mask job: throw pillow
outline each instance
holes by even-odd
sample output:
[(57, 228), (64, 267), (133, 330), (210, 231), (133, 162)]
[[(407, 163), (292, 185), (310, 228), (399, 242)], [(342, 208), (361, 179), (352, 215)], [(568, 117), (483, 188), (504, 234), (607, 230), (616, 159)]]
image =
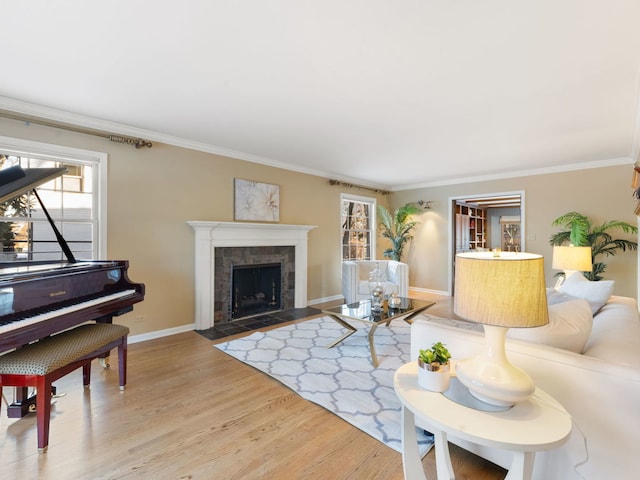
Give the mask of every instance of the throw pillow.
[(587, 300), (591, 307), (592, 315), (595, 315), (608, 301), (612, 294), (614, 286), (614, 281), (610, 280), (606, 280), (592, 282), (587, 279), (580, 273), (576, 273), (567, 277), (559, 289), (559, 292)]
[(571, 301), (578, 299), (578, 297), (571, 296), (565, 293), (562, 293), (552, 288), (546, 288), (547, 298), (547, 305), (549, 306), (564, 302)]
[(592, 330), (593, 320), (589, 303), (582, 298), (549, 306), (549, 324), (540, 327), (526, 328), (510, 328), (506, 337), (533, 343), (542, 344), (571, 351), (577, 353), (582, 353)]

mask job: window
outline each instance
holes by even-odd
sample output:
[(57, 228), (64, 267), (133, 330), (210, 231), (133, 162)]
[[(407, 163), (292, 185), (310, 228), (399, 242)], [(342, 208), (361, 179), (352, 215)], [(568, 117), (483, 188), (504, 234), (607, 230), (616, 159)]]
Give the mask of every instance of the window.
[(376, 200), (372, 198), (342, 194), (341, 199), (341, 230), (342, 260), (371, 260), (375, 251), (375, 230), (376, 220), (375, 216)]
[[(102, 258), (107, 248), (104, 239), (106, 231), (104, 221), (99, 220), (107, 217), (100, 207), (107, 204), (101, 196), (106, 190), (103, 184), (106, 170), (106, 155), (99, 153), (0, 137), (0, 170), (19, 164), (22, 168), (52, 168), (65, 167), (68, 171), (59, 177), (39, 186), (37, 192), (54, 223), (67, 242), (76, 259), (83, 260)], [(44, 211), (34, 194), (30, 192), (9, 200), (0, 205), (0, 242), (2, 246), (0, 262), (31, 261), (66, 261), (65, 256), (47, 219)]]

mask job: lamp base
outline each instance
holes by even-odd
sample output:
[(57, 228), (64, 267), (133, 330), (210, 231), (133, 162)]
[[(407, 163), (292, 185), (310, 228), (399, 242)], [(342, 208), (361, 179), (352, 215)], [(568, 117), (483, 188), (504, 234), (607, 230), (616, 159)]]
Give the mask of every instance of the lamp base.
[(467, 387), (463, 385), (457, 377), (452, 376), (450, 380), (450, 387), (442, 394), (447, 398), (454, 402), (469, 408), (486, 412), (501, 412), (509, 410), (512, 406), (501, 406), (493, 405), (479, 399), (472, 395)]
[(456, 374), (461, 383), (467, 387), (472, 395), (483, 402), (493, 405), (507, 407), (519, 401), (525, 400), (531, 396), (535, 390), (535, 386), (528, 374), (508, 362), (504, 347), (507, 328), (488, 325), (484, 325), (485, 335), (485, 351), (479, 355), (459, 361), (456, 365)]

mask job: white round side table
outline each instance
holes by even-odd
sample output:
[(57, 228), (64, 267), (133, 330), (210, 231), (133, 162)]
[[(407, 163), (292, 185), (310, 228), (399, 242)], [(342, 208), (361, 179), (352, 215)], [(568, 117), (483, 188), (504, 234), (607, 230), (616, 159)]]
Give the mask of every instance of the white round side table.
[(532, 397), (516, 404), (508, 410), (494, 412), (477, 410), (460, 404), (439, 393), (431, 392), (420, 387), (417, 378), (417, 362), (411, 362), (399, 368), (394, 375), (394, 389), (402, 404), (402, 444), (403, 466), (406, 480), (426, 480), (417, 444), (416, 425), (434, 434), (434, 442), (437, 476), (439, 480), (455, 478), (449, 455), (447, 435), (452, 435), (476, 444), (507, 450), (513, 452), (513, 460), (506, 479), (516, 479), (531, 480), (535, 452), (556, 448), (566, 442), (572, 429), (571, 417), (558, 402), (538, 387)]

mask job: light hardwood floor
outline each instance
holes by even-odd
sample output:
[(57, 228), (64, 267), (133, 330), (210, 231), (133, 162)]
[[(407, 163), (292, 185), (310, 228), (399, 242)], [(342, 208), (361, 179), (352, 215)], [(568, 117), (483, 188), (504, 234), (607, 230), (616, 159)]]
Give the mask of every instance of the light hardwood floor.
[[(117, 355), (111, 354), (112, 369), (104, 370), (94, 361), (91, 390), (83, 390), (80, 370), (56, 382), (59, 393), (65, 393), (53, 405), (49, 448), (46, 454), (37, 454), (35, 415), (19, 419), (7, 419), (4, 398), (0, 426), (0, 478), (56, 480), (77, 479), (358, 479), (402, 480), (402, 456), (320, 407), (303, 399), (278, 382), (212, 347), (212, 342), (193, 331), (129, 346), (128, 387), (123, 393), (118, 390)], [(451, 445), (452, 462), (458, 479), (490, 480), (505, 478), (504, 470)], [(429, 311), (435, 315), (447, 315), (450, 308), (449, 298), (435, 298), (439, 303)], [(424, 459), (425, 471), (430, 479), (436, 478), (433, 450)], [(12, 391), (5, 388), (3, 394), (11, 400)]]

